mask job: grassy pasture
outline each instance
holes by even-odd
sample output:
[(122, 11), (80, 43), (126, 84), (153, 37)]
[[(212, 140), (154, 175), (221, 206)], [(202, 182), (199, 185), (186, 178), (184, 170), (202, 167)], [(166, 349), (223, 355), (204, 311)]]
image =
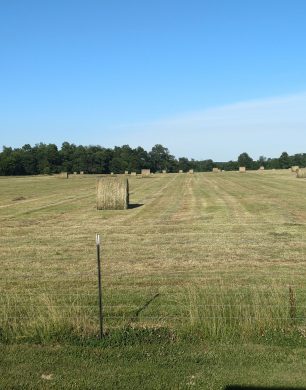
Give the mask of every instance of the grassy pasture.
[[(0, 178), (1, 257), (0, 300), (2, 337), (6, 339), (39, 337), (44, 339), (66, 331), (82, 337), (97, 335), (97, 309), (95, 243), (95, 232), (101, 233), (103, 249), (103, 278), (105, 313), (105, 325), (107, 330), (132, 324), (155, 327), (166, 326), (173, 330), (195, 328), (207, 338), (247, 337), (272, 329), (285, 329), (294, 322), (303, 327), (306, 306), (305, 273), (306, 182), (286, 172), (248, 172), (245, 176), (236, 173), (181, 175), (158, 175), (148, 178), (130, 178), (132, 208), (126, 211), (97, 211), (95, 200), (96, 177), (87, 176), (64, 180), (53, 177)], [(294, 306), (296, 320), (290, 319), (289, 284), (296, 296)], [(160, 295), (135, 317), (136, 312), (156, 294)]]
[[(103, 279), (106, 331), (109, 335), (103, 343), (108, 348), (121, 341), (128, 329), (153, 329), (151, 343), (160, 340), (190, 342), (198, 340), (223, 344), (270, 342), (275, 339), (280, 344), (289, 337), (303, 343), (306, 327), (305, 249), (306, 245), (306, 180), (296, 180), (295, 175), (287, 171), (248, 172), (243, 175), (235, 172), (155, 175), (147, 178), (129, 177), (131, 209), (120, 211), (96, 211), (96, 177), (84, 175), (66, 180), (53, 177), (0, 178), (0, 338), (15, 357), (16, 351), (10, 345), (26, 342), (58, 342), (75, 339), (77, 343), (95, 340), (98, 331), (97, 288), (95, 246), (95, 232), (101, 233), (103, 252)], [(142, 310), (146, 303), (156, 296), (154, 300)]]

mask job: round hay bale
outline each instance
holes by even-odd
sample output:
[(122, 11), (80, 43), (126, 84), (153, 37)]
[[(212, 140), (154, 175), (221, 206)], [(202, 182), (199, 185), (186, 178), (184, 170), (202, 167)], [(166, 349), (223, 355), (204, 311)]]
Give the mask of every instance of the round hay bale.
[(299, 178), (306, 178), (306, 169), (299, 169), (297, 172), (296, 177)]
[(299, 168), (299, 166), (293, 166), (292, 165), (291, 170), (293, 173), (298, 172)]
[(246, 167), (239, 167), (239, 172), (242, 173), (246, 173)]
[(150, 169), (141, 169), (141, 174), (144, 176), (149, 176), (151, 173)]
[(121, 177), (104, 177), (97, 180), (97, 210), (123, 210), (128, 208), (129, 202), (129, 186), (127, 178)]

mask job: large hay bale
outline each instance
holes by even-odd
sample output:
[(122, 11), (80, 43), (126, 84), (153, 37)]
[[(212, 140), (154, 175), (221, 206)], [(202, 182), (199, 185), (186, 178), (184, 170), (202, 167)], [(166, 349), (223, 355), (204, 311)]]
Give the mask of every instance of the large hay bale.
[(261, 171), (265, 170), (265, 167), (264, 166), (260, 166), (259, 170)]
[(168, 172), (166, 170), (162, 170), (162, 173), (165, 174)]
[(297, 173), (299, 169), (299, 166), (292, 166), (291, 169), (292, 172)]
[(219, 168), (215, 167), (212, 169), (213, 174), (214, 173), (216, 173), (220, 172)]
[(80, 171), (80, 175), (83, 175), (84, 173), (84, 171)]
[(131, 172), (131, 176), (136, 176), (138, 174), (135, 172)]
[(239, 172), (241, 173), (245, 173), (246, 171), (246, 167), (239, 167)]
[(59, 177), (64, 179), (68, 179), (68, 172), (61, 172), (59, 175)]
[(306, 178), (306, 170), (305, 168), (303, 169), (299, 169), (296, 174), (296, 177), (299, 178)]
[(121, 177), (104, 177), (98, 179), (97, 184), (97, 210), (120, 210), (127, 209), (129, 204), (129, 186), (127, 178)]
[(144, 176), (149, 176), (151, 174), (150, 169), (141, 169), (141, 174)]
[(192, 170), (191, 168), (188, 173), (191, 174), (195, 173), (194, 172), (193, 168)]
[(128, 175), (129, 173), (129, 171), (125, 171), (125, 175)]
[(179, 173), (183, 173), (183, 170), (179, 170)]

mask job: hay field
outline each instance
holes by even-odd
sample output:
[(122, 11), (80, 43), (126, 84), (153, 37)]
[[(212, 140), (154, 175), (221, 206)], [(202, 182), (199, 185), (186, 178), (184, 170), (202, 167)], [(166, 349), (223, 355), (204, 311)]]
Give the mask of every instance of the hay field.
[(101, 233), (105, 327), (108, 332), (127, 326), (165, 327), (177, 332), (193, 331), (205, 338), (222, 340), (236, 337), (246, 339), (272, 331), (286, 332), (294, 327), (303, 334), (305, 325), (306, 291), (305, 277), (306, 219), (306, 180), (297, 180), (295, 175), (287, 171), (247, 172), (244, 176), (236, 172), (215, 175), (208, 173), (156, 175), (148, 179), (130, 177), (130, 209), (119, 211), (96, 211), (96, 177), (83, 175), (72, 180), (61, 180), (55, 177), (0, 178), (0, 334), (2, 340), (45, 340), (70, 336), (90, 337), (98, 334), (98, 320), (95, 233)]

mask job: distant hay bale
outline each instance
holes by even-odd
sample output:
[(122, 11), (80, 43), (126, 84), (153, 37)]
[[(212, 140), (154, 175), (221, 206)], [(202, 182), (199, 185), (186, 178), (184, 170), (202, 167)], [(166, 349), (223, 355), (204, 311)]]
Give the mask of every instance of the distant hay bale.
[(265, 169), (264, 166), (260, 166), (260, 168), (258, 170), (259, 173), (263, 173)]
[(83, 175), (84, 173), (84, 171), (80, 171), (80, 175)]
[(216, 173), (220, 172), (219, 168), (215, 167), (212, 169), (213, 174), (214, 173)]
[(77, 175), (77, 172), (73, 172), (74, 175)]
[(59, 175), (59, 177), (64, 179), (68, 179), (68, 172), (61, 172)]
[(295, 172), (294, 173), (298, 172), (299, 168), (299, 166), (292, 166), (291, 168), (291, 172)]
[(195, 173), (194, 172), (193, 168), (192, 170), (191, 168), (188, 173), (191, 174)]
[(141, 169), (141, 174), (144, 176), (149, 176), (151, 174), (150, 169)]
[(183, 173), (183, 170), (179, 170), (179, 173)]
[(123, 210), (128, 208), (129, 202), (129, 186), (127, 178), (121, 177), (106, 177), (102, 177), (97, 180), (97, 210)]
[(114, 172), (111, 172), (110, 175), (114, 175)]
[(165, 174), (168, 172), (166, 170), (162, 170), (162, 173)]
[(129, 171), (125, 171), (125, 175), (128, 175), (129, 173)]
[(131, 176), (136, 176), (138, 174), (135, 172), (131, 172)]
[(306, 178), (306, 170), (305, 168), (303, 169), (299, 169), (296, 174), (296, 177), (299, 178)]
[(239, 172), (241, 173), (245, 173), (246, 171), (246, 167), (239, 167)]

